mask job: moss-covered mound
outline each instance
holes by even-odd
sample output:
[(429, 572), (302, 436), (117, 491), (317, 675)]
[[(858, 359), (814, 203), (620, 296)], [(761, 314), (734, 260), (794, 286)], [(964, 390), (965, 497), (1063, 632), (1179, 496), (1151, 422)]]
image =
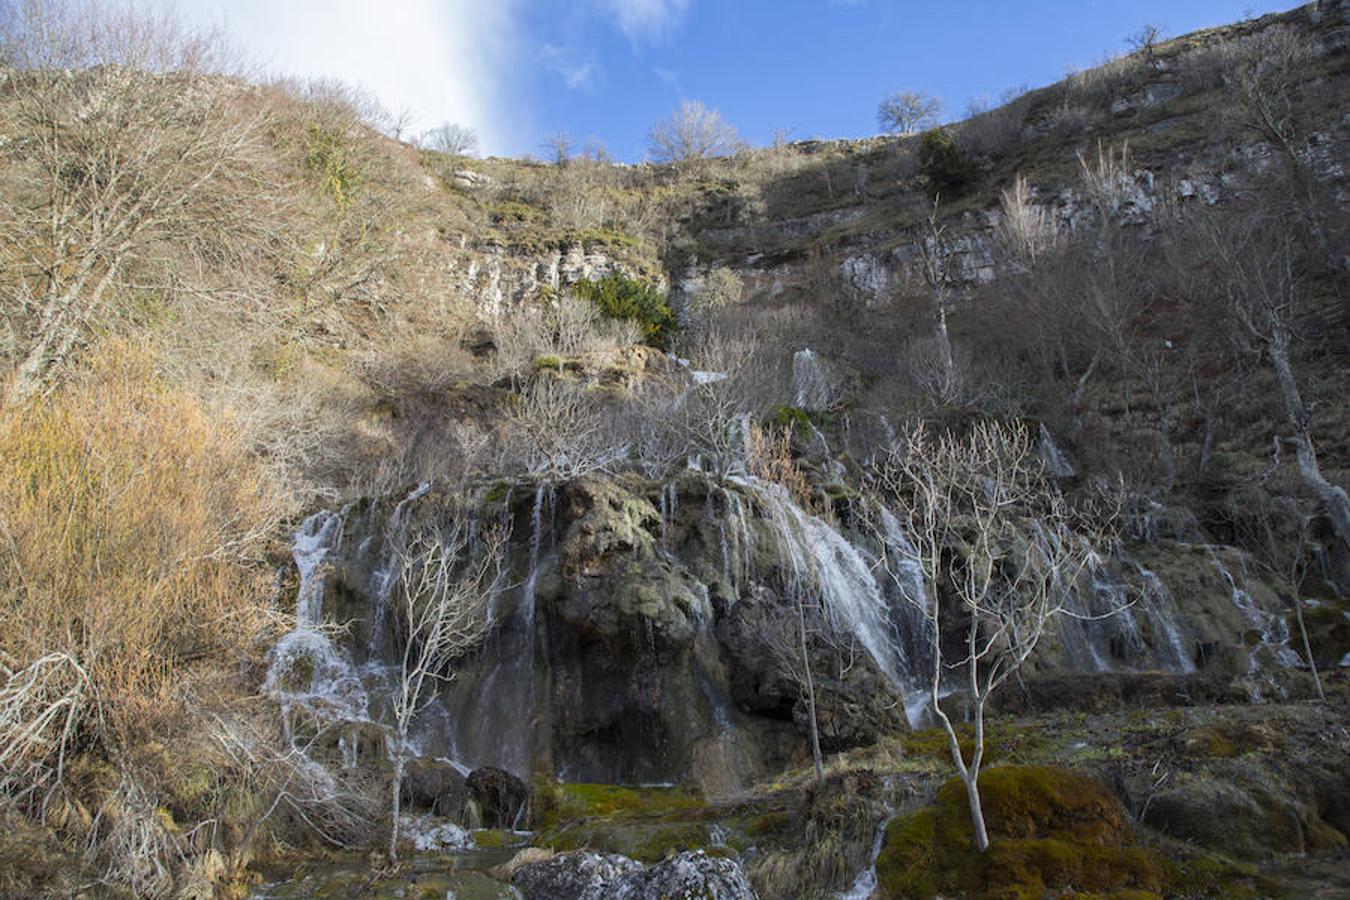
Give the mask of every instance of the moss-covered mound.
[(643, 788), (595, 784), (560, 784), (549, 782), (535, 786), (536, 845), (558, 851), (586, 849), (619, 854), (644, 862), (656, 862), (675, 852), (700, 849), (712, 855), (735, 855), (731, 849), (714, 838), (716, 823), (710, 820), (706, 801), (695, 791), (677, 788)]
[(890, 823), (877, 865), (881, 894), (888, 898), (924, 898), (953, 893), (991, 897), (1022, 898), (1077, 892), (1161, 894), (1177, 877), (1173, 866), (1154, 851), (1133, 845), (1128, 818), (1117, 799), (1099, 782), (1064, 769), (1033, 766), (1003, 766), (983, 772), (979, 782), (992, 846), (984, 854), (975, 851), (964, 786), (955, 778), (940, 788), (935, 805)]

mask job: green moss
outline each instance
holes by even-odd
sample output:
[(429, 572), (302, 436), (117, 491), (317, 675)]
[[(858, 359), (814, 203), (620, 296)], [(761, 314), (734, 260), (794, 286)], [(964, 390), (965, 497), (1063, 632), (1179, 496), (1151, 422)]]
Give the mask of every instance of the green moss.
[(483, 829), (474, 831), (472, 835), (475, 845), (481, 849), (497, 849), (523, 843), (521, 837), (510, 831), (499, 829)]
[(513, 200), (494, 205), (489, 212), (489, 218), (496, 225), (517, 225), (542, 223), (546, 218), (545, 213), (541, 210), (518, 201)]
[(794, 406), (778, 405), (772, 411), (770, 415), (770, 422), (784, 428), (800, 429), (805, 432), (811, 429), (811, 420), (809, 414), (804, 410)]
[(560, 784), (552, 781), (544, 781), (535, 785), (535, 816), (538, 827), (547, 828), (570, 819), (621, 817), (625, 819), (656, 819), (690, 814), (704, 808), (705, 800), (696, 790), (679, 788), (641, 788), (589, 783)]
[(560, 356), (554, 355), (541, 355), (535, 359), (535, 366), (536, 370), (556, 370), (561, 372), (563, 369), (563, 360)]
[(744, 829), (749, 836), (758, 839), (781, 836), (791, 831), (793, 823), (793, 815), (786, 811), (765, 813), (751, 818), (745, 822)]
[(1235, 898), (1277, 897), (1284, 895), (1276, 884), (1263, 876), (1255, 866), (1235, 863), (1207, 856), (1198, 856), (1180, 863), (1175, 883), (1176, 892), (1183, 896), (1197, 896)]
[(1070, 771), (1048, 767), (1003, 766), (985, 771), (979, 781), (992, 846), (983, 855), (975, 850), (964, 786), (954, 778), (940, 789), (935, 806), (890, 822), (878, 863), (878, 878), (886, 897), (929, 897), (940, 894), (963, 893), (1015, 898), (1040, 896), (1068, 891), (1109, 892), (1128, 890), (1159, 895), (1177, 879), (1174, 867), (1154, 851), (1132, 845), (1128, 821), (1119, 803), (1101, 783)]

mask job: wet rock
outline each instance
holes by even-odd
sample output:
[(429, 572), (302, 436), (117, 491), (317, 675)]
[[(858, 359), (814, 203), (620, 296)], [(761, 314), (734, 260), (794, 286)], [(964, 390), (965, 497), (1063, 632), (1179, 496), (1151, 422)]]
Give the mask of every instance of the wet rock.
[(469, 793), (465, 777), (451, 764), (435, 760), (416, 759), (409, 762), (406, 769), (402, 786), (403, 801), (411, 809), (429, 812), (435, 815), (456, 819), (460, 816)]
[(558, 854), (550, 859), (520, 865), (511, 876), (511, 883), (529, 900), (612, 900), (626, 877), (640, 870), (641, 865), (623, 856), (582, 851)]
[(522, 824), (529, 799), (529, 789), (519, 778), (504, 770), (492, 767), (483, 767), (473, 771), (466, 780), (467, 789), (480, 808), (482, 828), (515, 828)]
[(676, 898), (698, 898), (702, 900), (754, 900), (755, 894), (741, 866), (734, 860), (709, 856), (702, 851), (692, 851), (679, 854), (665, 861), (629, 875), (618, 886), (613, 895), (617, 900), (672, 900)]

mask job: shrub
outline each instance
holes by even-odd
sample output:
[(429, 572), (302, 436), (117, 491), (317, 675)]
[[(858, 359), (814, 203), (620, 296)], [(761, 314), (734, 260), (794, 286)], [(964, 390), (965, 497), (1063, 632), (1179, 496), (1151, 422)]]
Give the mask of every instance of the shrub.
[(644, 341), (653, 346), (665, 348), (677, 329), (676, 319), (663, 291), (654, 283), (632, 278), (620, 272), (614, 272), (597, 280), (582, 280), (572, 287), (576, 295), (595, 304), (605, 316), (615, 319), (632, 321), (640, 327)]
[(976, 164), (955, 140), (951, 132), (943, 127), (924, 132), (920, 139), (920, 169), (928, 179), (935, 193), (944, 196), (958, 196), (971, 186), (978, 175)]
[(346, 134), (342, 129), (313, 123), (306, 128), (305, 147), (305, 162), (310, 169), (320, 175), (325, 189), (331, 193), (337, 205), (343, 207), (350, 203), (359, 187), (360, 178)]
[(281, 506), (257, 459), (245, 449), (231, 424), (211, 420), (190, 396), (161, 382), (145, 354), (118, 344), (95, 360), (93, 372), (53, 401), (9, 408), (0, 415), (0, 593), (6, 613), (0, 619), (0, 648), (8, 675), (21, 674), (53, 653), (83, 672), (84, 694), (110, 732), (90, 737), (121, 738), (150, 729), (175, 714), (175, 688), (184, 662), (246, 644), (255, 637), (265, 612), (266, 577), (240, 564), (240, 558), (254, 554), (279, 517)]

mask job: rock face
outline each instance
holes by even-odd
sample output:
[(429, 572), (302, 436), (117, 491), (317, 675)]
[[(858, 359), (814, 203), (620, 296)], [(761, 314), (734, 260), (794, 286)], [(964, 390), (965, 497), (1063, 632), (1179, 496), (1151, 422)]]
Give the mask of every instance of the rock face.
[[(633, 476), (584, 478), (559, 484), (483, 485), (474, 514), (483, 522), (509, 524), (511, 586), (490, 601), (495, 628), (479, 651), (456, 662), (452, 679), (417, 725), (421, 753), (479, 770), (463, 785), (443, 766), (418, 764), (407, 787), (411, 806), (491, 827), (515, 827), (529, 796), (520, 779), (545, 771), (574, 783), (697, 783), (710, 797), (734, 793), (771, 770), (806, 759), (810, 729), (796, 624), (799, 597), (811, 620), (807, 639), (822, 747), (831, 753), (866, 744), (922, 720), (923, 629), (912, 619), (905, 587), (877, 577), (878, 535), (852, 527), (846, 505), (830, 520), (811, 515), (779, 487), (747, 478), (720, 481), (692, 473), (660, 485)], [(1233, 696), (1230, 678), (1295, 663), (1280, 598), (1234, 550), (1156, 537), (1131, 557), (1092, 568), (1081, 589), (1087, 610), (1114, 597), (1130, 601), (1125, 613), (1107, 621), (1066, 621), (1025, 669), (1027, 688), (1002, 692), (1004, 708), (1110, 708)], [(307, 604), (321, 606), (323, 619), (353, 622), (340, 652), (326, 651), (324, 666), (344, 668), (369, 709), (378, 710), (387, 683), (359, 681), (368, 664), (391, 659), (391, 548), (408, 527), (434, 527), (445, 515), (460, 515), (439, 488), (420, 488), (402, 497), (354, 504), (305, 541), (332, 545), (308, 548)], [(1153, 531), (1182, 536), (1188, 528), (1158, 515)], [(1096, 673), (1088, 694), (1081, 673)]]
[(734, 860), (711, 857), (700, 851), (681, 853), (665, 861), (645, 868), (624, 856), (578, 851), (559, 855), (545, 861), (530, 863), (516, 869), (511, 882), (529, 900), (674, 900), (686, 898), (702, 900), (754, 900), (755, 895), (742, 868)]

